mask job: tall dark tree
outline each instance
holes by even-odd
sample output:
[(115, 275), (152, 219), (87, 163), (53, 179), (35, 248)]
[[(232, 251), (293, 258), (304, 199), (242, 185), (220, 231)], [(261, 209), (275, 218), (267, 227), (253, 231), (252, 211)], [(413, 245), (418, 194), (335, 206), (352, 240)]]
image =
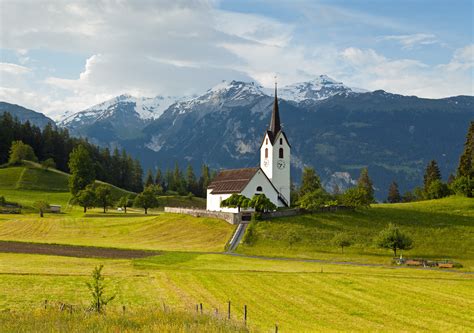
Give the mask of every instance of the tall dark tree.
[(145, 187), (149, 186), (154, 185), (154, 181), (153, 176), (151, 169), (148, 169), (146, 178), (145, 183)]
[(393, 181), (390, 186), (388, 191), (388, 195), (387, 200), (389, 203), (397, 203), (401, 201), (401, 198), (399, 190), (398, 185), (395, 181)]
[(154, 178), (155, 185), (160, 185), (158, 186), (164, 187), (163, 185), (164, 181), (162, 173), (160, 168), (158, 168), (155, 175), (155, 180)]
[(425, 171), (424, 178), (424, 191), (427, 192), (429, 191), (429, 188), (432, 182), (437, 180), (441, 180), (441, 174), (438, 166), (436, 161), (435, 160), (431, 160), (427, 166)]
[(94, 182), (95, 178), (94, 164), (87, 149), (83, 145), (79, 145), (71, 152), (69, 160), (69, 167), (71, 174), (69, 181), (69, 185), (70, 191), (74, 196), (81, 190), (85, 189), (87, 185), (88, 185)]
[(368, 168), (362, 168), (361, 172), (359, 177), (357, 186), (360, 188), (364, 189), (367, 193), (367, 201), (369, 202), (373, 202), (375, 201), (373, 183), (369, 176), (368, 172)]
[(203, 164), (201, 168), (201, 175), (199, 181), (200, 192), (201, 197), (206, 197), (207, 192), (207, 188), (209, 185), (211, 181), (211, 176), (209, 168), (206, 164)]
[(191, 165), (189, 164), (186, 171), (186, 189), (188, 193), (194, 193), (192, 194), (198, 195), (197, 191), (196, 175), (195, 177), (194, 171)]
[(467, 177), (474, 178), (474, 121), (471, 121), (466, 138), (466, 141), (464, 145), (464, 150), (460, 157), (459, 165), (457, 172), (458, 176), (462, 176)]

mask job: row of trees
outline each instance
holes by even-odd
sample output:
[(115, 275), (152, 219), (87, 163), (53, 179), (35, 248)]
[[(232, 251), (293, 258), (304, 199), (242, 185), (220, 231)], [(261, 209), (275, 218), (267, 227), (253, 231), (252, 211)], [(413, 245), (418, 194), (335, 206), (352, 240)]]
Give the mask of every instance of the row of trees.
[[(24, 159), (35, 161), (49, 161), (51, 166), (54, 161), (54, 166), (61, 171), (70, 172), (69, 161), (72, 151), (79, 146), (86, 150), (93, 162), (90, 166), (95, 178), (125, 189), (136, 192), (143, 191), (143, 172), (139, 161), (127, 154), (125, 150), (119, 151), (116, 147), (112, 153), (108, 148), (100, 148), (84, 139), (70, 137), (68, 129), (57, 128), (50, 124), (43, 129), (30, 124), (29, 121), (22, 123), (15, 119), (8, 113), (4, 113), (0, 118), (0, 165), (8, 162), (12, 157), (12, 144), (20, 141), (31, 148), (26, 154)], [(21, 162), (17, 157), (10, 162), (16, 163)], [(24, 152), (24, 147), (17, 151)]]
[(423, 186), (407, 192), (401, 196), (397, 184), (394, 180), (389, 187), (387, 201), (391, 203), (415, 201), (430, 199), (438, 199), (453, 194), (462, 195), (468, 197), (474, 197), (474, 121), (471, 121), (466, 138), (463, 151), (460, 157), (459, 164), (457, 170), (456, 175), (451, 174), (445, 184), (442, 179), (440, 170), (435, 160), (430, 161), (426, 167), (423, 179)]
[(195, 174), (193, 167), (189, 164), (183, 173), (177, 162), (173, 170), (168, 169), (164, 173), (158, 168), (154, 175), (151, 170), (148, 170), (145, 180), (145, 186), (155, 185), (161, 187), (163, 191), (168, 193), (175, 192), (181, 195), (186, 195), (191, 193), (195, 196), (202, 197), (206, 197), (207, 188), (212, 179), (215, 175), (215, 171), (211, 171), (207, 165), (203, 164), (201, 168), (201, 174), (199, 178)]
[(368, 207), (371, 203), (375, 202), (374, 194), (373, 183), (369, 176), (367, 167), (362, 169), (358, 180), (357, 186), (348, 189), (343, 193), (336, 189), (333, 194), (326, 191), (322, 185), (319, 177), (313, 168), (309, 167), (305, 167), (303, 171), (302, 180), (299, 189), (293, 189), (291, 193), (293, 204), (309, 211), (314, 211), (326, 206), (335, 206), (342, 205), (350, 207)]

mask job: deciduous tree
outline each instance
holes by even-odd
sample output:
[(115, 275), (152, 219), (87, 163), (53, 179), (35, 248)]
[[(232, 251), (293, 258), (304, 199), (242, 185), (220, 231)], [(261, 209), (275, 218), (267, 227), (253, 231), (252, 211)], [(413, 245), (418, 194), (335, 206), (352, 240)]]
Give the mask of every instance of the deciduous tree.
[(74, 201), (78, 203), (83, 209), (84, 213), (86, 213), (88, 208), (94, 207), (94, 206), (96, 202), (96, 197), (95, 193), (94, 186), (93, 184), (89, 184), (85, 189), (79, 190), (77, 194), (74, 199)]
[(95, 188), (95, 194), (97, 202), (103, 209), (103, 212), (106, 213), (106, 210), (108, 206), (112, 205), (112, 199), (111, 190), (109, 186), (104, 185), (100, 185)]
[(410, 237), (400, 231), (398, 227), (390, 223), (385, 229), (381, 231), (377, 240), (377, 244), (379, 247), (393, 250), (395, 257), (397, 254), (397, 250), (408, 250), (412, 248), (412, 241)]
[(44, 216), (44, 212), (50, 207), (49, 203), (43, 200), (41, 200), (34, 202), (33, 205), (38, 211), (40, 215), (40, 217), (42, 217)]
[(69, 178), (69, 185), (70, 191), (74, 196), (80, 191), (86, 188), (88, 185), (93, 183), (95, 179), (95, 171), (94, 164), (92, 160), (89, 152), (83, 145), (79, 145), (71, 152), (68, 163), (71, 175)]
[(353, 241), (351, 236), (350, 235), (346, 233), (340, 232), (341, 233), (337, 233), (332, 240), (332, 243), (337, 246), (341, 248), (341, 252), (344, 253), (344, 248), (347, 247), (351, 246)]
[(144, 209), (145, 213), (146, 215), (147, 213), (149, 208), (151, 208), (158, 207), (159, 203), (157, 196), (157, 192), (155, 188), (155, 186), (149, 186), (145, 188), (143, 192), (137, 195), (134, 201), (134, 206), (139, 207)]
[(33, 149), (30, 145), (26, 144), (21, 141), (13, 141), (10, 148), (9, 155), (9, 164), (14, 165), (20, 164), (23, 160), (26, 160), (30, 161), (37, 162), (37, 158), (34, 153)]
[(300, 198), (306, 194), (317, 190), (321, 188), (321, 182), (319, 177), (314, 169), (310, 167), (304, 167), (303, 172), (301, 184), (299, 191)]

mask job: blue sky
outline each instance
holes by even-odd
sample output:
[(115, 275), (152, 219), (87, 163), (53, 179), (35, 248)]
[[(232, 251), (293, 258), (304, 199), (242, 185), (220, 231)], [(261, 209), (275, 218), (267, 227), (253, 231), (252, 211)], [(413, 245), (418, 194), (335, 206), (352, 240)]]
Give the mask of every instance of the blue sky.
[(474, 95), (474, 30), (472, 1), (197, 1), (44, 1), (22, 1), (0, 0), (1, 29), (0, 40), (0, 100), (16, 103), (58, 117), (65, 111), (77, 111), (122, 93), (143, 96), (169, 95), (178, 96), (200, 93), (224, 79), (254, 80), (265, 86), (270, 86), (276, 73), (282, 85), (308, 80), (320, 74), (326, 74), (349, 85), (370, 90), (381, 89), (396, 93), (434, 98), (463, 94)]

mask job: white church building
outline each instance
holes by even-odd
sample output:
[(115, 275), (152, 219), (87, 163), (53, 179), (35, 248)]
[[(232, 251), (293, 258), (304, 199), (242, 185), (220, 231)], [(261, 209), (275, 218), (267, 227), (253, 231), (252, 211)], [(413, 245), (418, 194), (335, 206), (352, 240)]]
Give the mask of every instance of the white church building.
[(264, 194), (278, 207), (288, 207), (290, 203), (290, 151), (291, 147), (285, 134), (281, 128), (277, 95), (277, 89), (275, 84), (275, 96), (272, 114), (269, 128), (265, 133), (260, 148), (260, 166), (251, 168), (231, 169), (220, 171), (207, 188), (207, 210), (212, 211), (237, 212), (237, 208), (220, 207), (221, 202), (235, 193), (251, 198), (256, 194)]

